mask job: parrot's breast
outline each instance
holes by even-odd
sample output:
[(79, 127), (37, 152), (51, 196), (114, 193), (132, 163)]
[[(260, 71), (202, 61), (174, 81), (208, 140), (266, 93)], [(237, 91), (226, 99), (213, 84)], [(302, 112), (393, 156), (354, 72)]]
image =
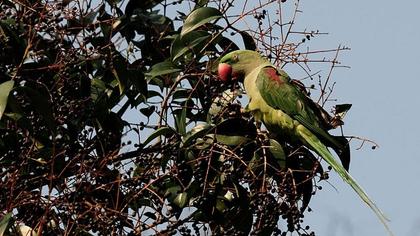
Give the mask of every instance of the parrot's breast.
[(294, 120), (280, 109), (276, 109), (270, 106), (265, 102), (260, 93), (256, 85), (256, 80), (261, 69), (267, 65), (262, 65), (255, 69), (245, 77), (244, 83), (245, 89), (249, 98), (249, 103), (247, 108), (253, 115), (256, 120), (262, 121), (270, 132), (278, 133), (279, 132), (286, 132), (290, 134), (294, 134), (295, 124)]

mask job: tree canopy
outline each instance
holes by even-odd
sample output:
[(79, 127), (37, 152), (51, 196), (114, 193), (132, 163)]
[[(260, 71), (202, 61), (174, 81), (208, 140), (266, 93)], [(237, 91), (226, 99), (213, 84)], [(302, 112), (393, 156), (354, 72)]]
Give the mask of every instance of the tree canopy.
[[(244, 100), (240, 83), (222, 84), (216, 79), (218, 58), (228, 52), (241, 48), (261, 51), (277, 65), (295, 64), (306, 73), (305, 85), (297, 80), (297, 84), (309, 93), (318, 87), (320, 105), (325, 105), (333, 91), (329, 72), (325, 79), (308, 70), (311, 60), (306, 44), (320, 32), (294, 30), (296, 15), (300, 14), (299, 1), (235, 1), (205, 0), (185, 1), (163, 0), (108, 0), (104, 1), (72, 0), (61, 1), (5, 0), (0, 3), (0, 170), (0, 234), (17, 234), (25, 225), (39, 235), (199, 235), (210, 232), (215, 235), (285, 235), (288, 231), (301, 235), (313, 235), (312, 229), (304, 223), (304, 214), (312, 210), (308, 206), (313, 195), (320, 189), (319, 182), (328, 178), (329, 169), (322, 166), (319, 158), (299, 143), (274, 139), (248, 114), (241, 112)], [(338, 64), (337, 56), (346, 46), (330, 50), (323, 50), (316, 53), (334, 53), (321, 61), (332, 69)], [(338, 122), (351, 105), (337, 105), (335, 111), (327, 122)], [(281, 15), (286, 11), (290, 18)]]

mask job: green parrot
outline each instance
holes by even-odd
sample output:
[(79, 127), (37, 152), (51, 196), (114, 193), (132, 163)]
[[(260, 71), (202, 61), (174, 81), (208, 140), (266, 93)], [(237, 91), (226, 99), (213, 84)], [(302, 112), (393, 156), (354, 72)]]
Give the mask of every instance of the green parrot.
[[(322, 117), (323, 109), (317, 106), (303, 90), (300, 86), (297, 86), (284, 71), (278, 69), (257, 52), (248, 50), (238, 50), (229, 53), (222, 57), (218, 67), (219, 79), (224, 82), (228, 82), (232, 80), (238, 80), (243, 83), (247, 94), (249, 98), (249, 103), (246, 108), (254, 117), (255, 119), (264, 123), (270, 133), (280, 136), (287, 137), (294, 141), (301, 142), (305, 146), (319, 155), (340, 175), (343, 180), (349, 184), (360, 197), (375, 213), (383, 224), (389, 233), (392, 234), (387, 224), (388, 219), (368, 196), (352, 176), (348, 173), (348, 169), (350, 160), (350, 153), (347, 139), (341, 136), (332, 136), (326, 131), (332, 127), (327, 127)], [(342, 164), (337, 161), (327, 147), (332, 147), (341, 160)]]

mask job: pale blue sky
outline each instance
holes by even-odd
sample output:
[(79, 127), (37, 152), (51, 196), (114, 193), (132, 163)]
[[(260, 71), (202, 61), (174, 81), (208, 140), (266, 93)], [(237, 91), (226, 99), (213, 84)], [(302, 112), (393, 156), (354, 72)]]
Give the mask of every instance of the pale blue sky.
[[(342, 53), (340, 57), (344, 64), (351, 66), (351, 69), (339, 69), (334, 72), (333, 77), (337, 84), (334, 92), (341, 102), (353, 103), (353, 107), (347, 115), (345, 129), (346, 133), (368, 137), (379, 143), (380, 148), (372, 151), (368, 146), (360, 151), (354, 150), (354, 145), (350, 172), (359, 182), (391, 220), (390, 225), (396, 235), (420, 236), (420, 207), (416, 199), (420, 199), (420, 185), (417, 180), (420, 175), (420, 155), (417, 149), (420, 145), (420, 128), (415, 121), (419, 114), (420, 98), (418, 91), (420, 87), (420, 77), (418, 71), (420, 64), (419, 58), (420, 50), (417, 44), (420, 40), (419, 24), (420, 20), (420, 2), (412, 0), (400, 1), (381, 0), (365, 1), (342, 1), (332, 0), (310, 1), (301, 1), (303, 12), (299, 20), (301, 24), (311, 26), (330, 34), (318, 39), (314, 43), (328, 47), (341, 44), (351, 47), (351, 51)], [(314, 212), (306, 215), (305, 219), (319, 235), (333, 236), (338, 235), (386, 235), (385, 231), (371, 210), (363, 204), (353, 191), (335, 175), (329, 180), (339, 191), (323, 183), (324, 189), (316, 195), (311, 203)]]

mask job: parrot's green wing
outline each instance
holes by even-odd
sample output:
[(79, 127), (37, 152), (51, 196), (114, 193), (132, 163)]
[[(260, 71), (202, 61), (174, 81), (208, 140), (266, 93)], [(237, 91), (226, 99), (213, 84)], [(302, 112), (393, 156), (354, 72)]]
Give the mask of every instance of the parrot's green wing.
[(297, 87), (291, 84), (289, 76), (285, 72), (269, 66), (261, 69), (256, 82), (257, 87), (262, 97), (268, 105), (276, 109), (280, 109), (287, 114), (310, 130), (316, 135), (338, 147), (342, 146), (341, 143), (337, 142), (334, 138), (319, 126), (319, 121), (314, 112), (308, 105), (307, 96)]
[(315, 113), (315, 115), (318, 119), (319, 123), (318, 123), (321, 128), (327, 131), (333, 129), (334, 129), (344, 124), (343, 120), (338, 116), (332, 116), (320, 105), (314, 101), (310, 98), (310, 94), (304, 84), (300, 81), (295, 79), (291, 79), (290, 82), (293, 86), (297, 87), (307, 98), (306, 101), (308, 102), (307, 104), (310, 109)]
[(362, 200), (366, 202), (375, 213), (384, 225), (390, 234), (393, 235), (386, 223), (388, 220), (376, 205), (346, 170), (333, 156), (329, 151), (324, 143), (321, 142), (320, 137), (331, 142), (337, 142), (332, 136), (318, 126), (317, 122), (317, 118), (311, 109), (307, 105), (305, 94), (296, 87), (290, 84), (290, 79), (285, 72), (278, 70), (272, 66), (268, 66), (261, 69), (256, 80), (256, 86), (262, 98), (268, 105), (274, 109), (282, 111), (300, 123), (296, 128), (294, 135), (301, 139), (307, 145), (324, 159), (341, 177), (345, 181), (352, 187)]

